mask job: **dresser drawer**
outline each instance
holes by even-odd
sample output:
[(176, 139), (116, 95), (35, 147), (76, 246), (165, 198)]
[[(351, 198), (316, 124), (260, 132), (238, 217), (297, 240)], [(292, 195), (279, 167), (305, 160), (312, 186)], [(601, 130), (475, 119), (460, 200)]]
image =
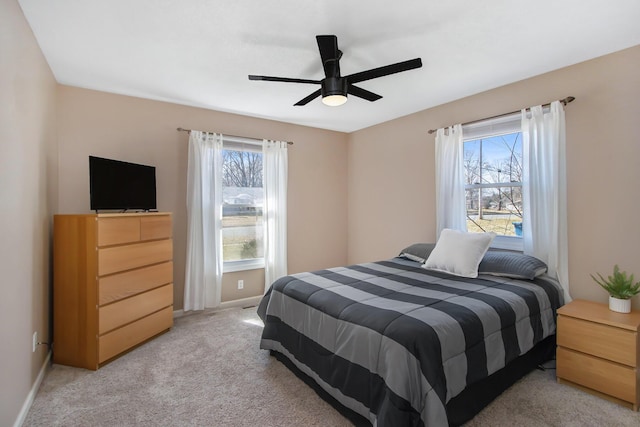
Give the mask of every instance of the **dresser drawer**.
[(156, 216), (140, 217), (140, 240), (149, 240), (171, 238), (172, 234), (172, 225), (171, 216), (167, 215), (160, 215)]
[(152, 289), (173, 282), (173, 264), (171, 261), (151, 266), (103, 277), (98, 280), (98, 293), (100, 306), (120, 300)]
[(172, 327), (173, 323), (173, 316), (172, 307), (170, 306), (143, 318), (135, 322), (100, 337), (98, 345), (98, 363), (101, 363), (138, 344)]
[(122, 217), (118, 218), (100, 218), (97, 220), (98, 234), (98, 246), (105, 246), (137, 242), (140, 240), (140, 219), (137, 217)]
[(558, 319), (557, 345), (613, 361), (632, 367), (637, 367), (636, 359), (638, 340), (636, 332), (606, 325), (560, 315)]
[(172, 240), (160, 240), (116, 247), (102, 248), (98, 250), (98, 275), (101, 276), (137, 268), (166, 261), (172, 260), (173, 256), (172, 251)]
[(99, 309), (99, 320), (98, 331), (100, 335), (104, 334), (116, 328), (139, 319), (149, 314), (173, 304), (173, 285), (169, 284), (159, 288), (104, 306)]
[(558, 346), (557, 353), (557, 373), (558, 377), (631, 403), (636, 404), (636, 394), (638, 386), (638, 377), (635, 369), (599, 358), (576, 352)]

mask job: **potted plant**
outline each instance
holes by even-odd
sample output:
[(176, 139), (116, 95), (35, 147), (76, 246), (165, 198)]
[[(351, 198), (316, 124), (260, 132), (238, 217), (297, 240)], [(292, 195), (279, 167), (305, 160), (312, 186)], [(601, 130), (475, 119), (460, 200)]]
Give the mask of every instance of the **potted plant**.
[(592, 275), (593, 280), (597, 283), (609, 293), (609, 306), (610, 310), (623, 313), (629, 313), (631, 310), (631, 298), (640, 292), (640, 282), (634, 283), (634, 277), (632, 273), (629, 277), (625, 271), (620, 272), (618, 265), (614, 265), (613, 275), (608, 276), (606, 279), (597, 272), (598, 278)]

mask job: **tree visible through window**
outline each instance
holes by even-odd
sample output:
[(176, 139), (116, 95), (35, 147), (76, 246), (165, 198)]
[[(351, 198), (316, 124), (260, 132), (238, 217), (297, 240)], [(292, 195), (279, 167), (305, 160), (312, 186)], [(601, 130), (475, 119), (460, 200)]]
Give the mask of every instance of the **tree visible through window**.
[(511, 236), (521, 236), (523, 215), (522, 202), (522, 132), (511, 133), (464, 141), (464, 163), (467, 216), (467, 227), (469, 232), (494, 232), (498, 235)]
[(223, 158), (223, 204), (222, 225), (223, 257), (224, 263), (251, 260), (257, 261), (263, 258), (263, 213), (262, 209), (264, 196), (263, 187), (263, 165), (262, 152), (260, 146), (244, 146), (237, 150), (239, 144), (229, 144), (225, 141), (222, 154)]

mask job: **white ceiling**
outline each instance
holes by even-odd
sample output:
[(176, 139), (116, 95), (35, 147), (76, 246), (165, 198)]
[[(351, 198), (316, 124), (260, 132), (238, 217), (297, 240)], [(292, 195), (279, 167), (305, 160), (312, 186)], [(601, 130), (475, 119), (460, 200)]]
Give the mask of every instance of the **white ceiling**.
[[(632, 46), (640, 44), (640, 0), (325, 0), (321, 1), (303, 0), (18, 0), (58, 83), (62, 84), (346, 132), (350, 132), (503, 85)], [(324, 78), (315, 37), (319, 34), (336, 34), (343, 56), (340, 62), (342, 76), (421, 56), (424, 67), (360, 83), (360, 87), (384, 96), (375, 103), (352, 97), (341, 107), (326, 107), (319, 98), (300, 108), (292, 105), (318, 88), (314, 85), (247, 80), (249, 74), (316, 79)]]

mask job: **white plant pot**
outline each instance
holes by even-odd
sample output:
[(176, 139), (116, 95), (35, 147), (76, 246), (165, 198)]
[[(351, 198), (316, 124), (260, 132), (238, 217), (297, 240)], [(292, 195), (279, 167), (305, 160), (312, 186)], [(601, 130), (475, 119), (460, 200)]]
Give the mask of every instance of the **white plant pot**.
[(620, 299), (609, 296), (609, 307), (611, 311), (623, 313), (630, 313), (631, 309), (631, 299)]

